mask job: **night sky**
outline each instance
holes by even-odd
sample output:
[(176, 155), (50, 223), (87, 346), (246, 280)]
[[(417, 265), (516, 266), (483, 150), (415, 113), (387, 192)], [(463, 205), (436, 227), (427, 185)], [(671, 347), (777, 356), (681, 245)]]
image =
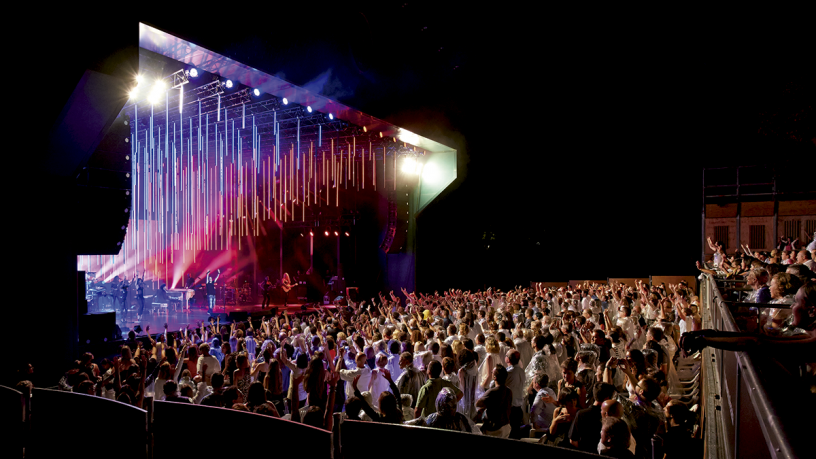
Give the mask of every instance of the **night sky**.
[(418, 217), (417, 286), (424, 291), (451, 287), (476, 288), (488, 283), (503, 288), (532, 281), (691, 274), (700, 251), (702, 166), (770, 164), (796, 169), (815, 153), (813, 56), (805, 51), (814, 42), (801, 25), (771, 19), (670, 13), (653, 11), (614, 15), (516, 10), (498, 11), (397, 3), (391, 6), (378, 4), (358, 7), (308, 5), (301, 7), (222, 5), (216, 8), (186, 5), (184, 21), (151, 14), (137, 19), (230, 57), (455, 148), (459, 151), (459, 179)]

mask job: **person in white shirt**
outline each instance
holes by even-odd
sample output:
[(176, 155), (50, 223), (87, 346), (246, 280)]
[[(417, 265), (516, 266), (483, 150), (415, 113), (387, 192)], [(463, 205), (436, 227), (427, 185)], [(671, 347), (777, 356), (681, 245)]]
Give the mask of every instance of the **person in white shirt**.
[(356, 368), (352, 369), (344, 369), (339, 367), (345, 366), (345, 360), (342, 358), (345, 353), (345, 350), (342, 346), (339, 350), (341, 358), (338, 361), (338, 370), (340, 374), (340, 379), (350, 383), (345, 385), (346, 387), (346, 398), (348, 399), (355, 395), (351, 382), (359, 375), (358, 386), (367, 387), (369, 386), (371, 375), (371, 370), (366, 364), (366, 355), (363, 353), (358, 353), (355, 358)]
[(506, 383), (507, 388), (512, 391), (512, 402), (510, 416), (510, 421), (511, 429), (510, 438), (517, 439), (521, 438), (519, 429), (523, 421), (523, 405), (526, 392), (525, 387), (525, 374), (523, 369), (520, 364), (521, 355), (517, 350), (509, 349), (506, 354), (505, 362), (508, 364), (507, 371), (508, 375)]
[(209, 354), (210, 346), (206, 343), (202, 343), (199, 348), (200, 355), (197, 364), (197, 374), (201, 376), (205, 384), (211, 384), (211, 376), (215, 373), (220, 373), (221, 367), (217, 359)]
[(514, 338), (513, 342), (516, 348), (519, 352), (521, 356), (520, 366), (525, 369), (533, 357), (534, 352), (531, 344), (524, 337), (524, 331), (518, 327), (513, 334)]
[(385, 375), (386, 366), (388, 362), (388, 357), (382, 353), (378, 353), (376, 359), (376, 368), (372, 370), (368, 386), (368, 390), (371, 394), (372, 399), (376, 408), (380, 410), (379, 402), (380, 394), (383, 392), (390, 392), (390, 387), (389, 382)]
[(808, 267), (812, 271), (816, 271), (816, 263), (811, 258), (811, 253), (805, 249), (801, 249), (797, 254), (796, 263), (803, 264)]
[(387, 358), (388, 362), (386, 367), (389, 371), (391, 375), (393, 380), (398, 380), (401, 375), (403, 371), (400, 367), (399, 363), (400, 357), (400, 341), (392, 340), (389, 345), (389, 354)]
[(474, 352), (478, 355), (478, 364), (480, 365), (484, 360), (486, 356), (487, 352), (485, 348), (485, 335), (481, 333), (476, 336), (475, 340), (474, 340), (476, 344), (474, 348)]

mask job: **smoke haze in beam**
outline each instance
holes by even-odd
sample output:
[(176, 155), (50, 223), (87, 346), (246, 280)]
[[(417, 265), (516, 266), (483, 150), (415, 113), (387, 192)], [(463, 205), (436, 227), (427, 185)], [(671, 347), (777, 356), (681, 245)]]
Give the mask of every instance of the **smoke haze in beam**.
[(316, 77), (307, 83), (303, 85), (304, 88), (313, 93), (322, 95), (331, 99), (338, 100), (349, 97), (353, 95), (353, 91), (344, 87), (339, 78), (333, 75), (333, 68), (329, 68)]

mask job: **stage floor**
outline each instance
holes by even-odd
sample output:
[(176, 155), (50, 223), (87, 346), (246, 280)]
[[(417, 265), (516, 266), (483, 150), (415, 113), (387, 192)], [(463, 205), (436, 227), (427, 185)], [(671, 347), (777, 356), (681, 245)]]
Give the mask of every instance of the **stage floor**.
[[(96, 311), (88, 311), (92, 314), (116, 312), (118, 326), (122, 331), (123, 338), (127, 338), (127, 333), (138, 325), (141, 327), (141, 332), (136, 335), (143, 336), (148, 325), (150, 329), (150, 334), (162, 333), (166, 322), (169, 331), (179, 331), (188, 327), (192, 329), (202, 322), (207, 322), (209, 317), (206, 306), (193, 305), (186, 309), (175, 310), (171, 307), (158, 309), (152, 313), (146, 303), (144, 315), (141, 320), (137, 320), (135, 308), (123, 315), (120, 311), (115, 311), (109, 307)], [(279, 313), (283, 313), (283, 305), (274, 305), (263, 308), (260, 302), (256, 304), (216, 305), (214, 309), (214, 314), (221, 315), (221, 324), (230, 323), (230, 320), (225, 320), (230, 313), (246, 313), (249, 317), (252, 313), (261, 312), (270, 312), (272, 308), (276, 308)], [(301, 307), (303, 303), (289, 303), (286, 308), (289, 314), (301, 313)], [(315, 311), (315, 307), (309, 307), (307, 311)]]

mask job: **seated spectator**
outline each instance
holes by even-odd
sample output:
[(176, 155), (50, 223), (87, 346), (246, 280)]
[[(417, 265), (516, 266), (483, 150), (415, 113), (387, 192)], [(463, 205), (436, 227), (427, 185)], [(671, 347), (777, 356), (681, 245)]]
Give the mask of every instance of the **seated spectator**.
[(616, 391), (612, 385), (604, 383), (599, 383), (594, 388), (594, 402), (590, 407), (577, 412), (569, 433), (570, 443), (576, 448), (580, 450), (592, 453), (596, 452), (598, 442), (600, 438), (601, 422), (602, 421), (601, 408), (602, 403), (613, 398)]
[(480, 428), (483, 434), (503, 438), (509, 438), (511, 430), (510, 421), (510, 416), (513, 400), (513, 396), (512, 392), (506, 385), (508, 374), (506, 369), (503, 365), (497, 364), (493, 370), (493, 381), (494, 385), (483, 394), (476, 402), (475, 407), (483, 410), (483, 415), (484, 421)]
[(179, 395), (178, 385), (175, 381), (171, 380), (170, 381), (166, 381), (163, 387), (163, 391), (165, 396), (164, 400), (166, 401), (182, 403), (192, 403), (190, 399)]
[(435, 402), (437, 394), (445, 387), (449, 388), (456, 394), (457, 400), (461, 399), (464, 395), (460, 389), (448, 381), (441, 378), (442, 366), (439, 361), (434, 360), (429, 363), (427, 373), (429, 378), (425, 385), (420, 389), (415, 410), (415, 418), (426, 417), (436, 410)]
[(550, 424), (553, 418), (553, 412), (556, 408), (556, 395), (552, 388), (548, 388), (549, 380), (549, 376), (542, 371), (537, 373), (534, 377), (530, 388), (530, 392), (534, 393), (535, 397), (531, 410), (530, 419), (532, 429), (536, 432), (535, 436), (538, 437), (548, 432)]
[(421, 417), (405, 423), (409, 425), (415, 425), (477, 434), (481, 434), (479, 427), (472, 422), (469, 418), (456, 411), (457, 401), (457, 395), (450, 388), (445, 387), (437, 394), (434, 412), (427, 417)]
[(550, 424), (548, 439), (547, 444), (564, 447), (570, 447), (571, 445), (568, 439), (569, 430), (577, 412), (577, 408), (579, 395), (578, 392), (570, 388), (565, 388), (559, 391), (558, 402), (559, 408), (553, 411), (553, 418)]
[(634, 459), (635, 455), (628, 450), (630, 436), (630, 432), (627, 423), (620, 419), (613, 417), (606, 417), (602, 423), (602, 428), (600, 433), (601, 443), (605, 448), (599, 453), (604, 456), (622, 459)]

